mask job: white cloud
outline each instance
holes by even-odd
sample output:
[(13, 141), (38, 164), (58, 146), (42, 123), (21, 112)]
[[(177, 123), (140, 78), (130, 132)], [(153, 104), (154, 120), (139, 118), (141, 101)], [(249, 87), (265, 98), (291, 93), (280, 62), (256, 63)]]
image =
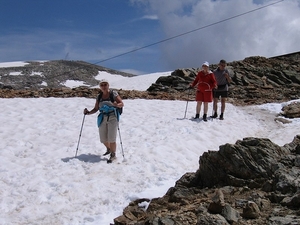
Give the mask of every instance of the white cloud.
[(171, 68), (188, 67), (198, 67), (202, 61), (207, 60), (212, 63), (216, 63), (222, 58), (227, 59), (229, 61), (242, 59), (249, 56), (256, 55), (264, 56), (268, 57), (293, 52), (300, 50), (300, 16), (299, 0), (293, 0), (281, 2), (254, 12), (220, 23), (218, 22), (256, 9), (265, 5), (275, 3), (274, 1), (265, 0), (252, 2), (252, 0), (218, 0), (214, 1), (210, 0), (196, 0), (182, 1), (178, 0), (168, 1), (155, 0), (147, 1), (137, 0), (132, 2), (143, 3), (152, 9), (151, 13), (158, 15), (167, 39), (211, 24), (218, 23), (169, 41), (161, 45), (164, 56)]
[(156, 15), (146, 15), (141, 18), (143, 19), (156, 20), (158, 19), (158, 16)]

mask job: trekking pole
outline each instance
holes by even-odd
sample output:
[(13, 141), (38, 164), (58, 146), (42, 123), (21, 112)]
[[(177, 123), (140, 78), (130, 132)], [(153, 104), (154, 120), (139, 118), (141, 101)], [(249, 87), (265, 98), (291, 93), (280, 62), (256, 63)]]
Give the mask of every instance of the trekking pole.
[(188, 93), (188, 97), (187, 101), (186, 106), (184, 117), (185, 120), (186, 117), (187, 109), (189, 100), (190, 94), (191, 89), (189, 89)]
[(119, 122), (118, 125), (118, 129), (120, 141), (121, 148), (123, 157), (123, 161), (126, 161), (124, 154), (123, 146), (122, 143), (121, 134), (119, 126)]
[(76, 159), (77, 155), (79, 145), (82, 132), (84, 122), (85, 118), (85, 115), (87, 114), (84, 114), (83, 118), (80, 132), (79, 137), (79, 138), (76, 151), (75, 157)]

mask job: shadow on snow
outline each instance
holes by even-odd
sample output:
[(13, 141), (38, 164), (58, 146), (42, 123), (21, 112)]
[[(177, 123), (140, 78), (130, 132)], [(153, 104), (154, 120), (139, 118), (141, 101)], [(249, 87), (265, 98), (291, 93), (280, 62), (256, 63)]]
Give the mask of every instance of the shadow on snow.
[(107, 161), (107, 158), (102, 158), (101, 156), (92, 154), (82, 154), (76, 157), (72, 157), (62, 158), (61, 160), (64, 162), (68, 162), (73, 159), (77, 159), (84, 162), (91, 163), (97, 163), (103, 161)]

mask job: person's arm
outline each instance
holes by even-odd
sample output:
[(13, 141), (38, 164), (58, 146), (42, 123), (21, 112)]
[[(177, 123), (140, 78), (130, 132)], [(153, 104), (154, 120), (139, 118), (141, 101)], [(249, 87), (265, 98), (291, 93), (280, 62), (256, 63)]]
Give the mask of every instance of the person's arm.
[(194, 87), (198, 82), (199, 78), (199, 73), (198, 73), (195, 79), (190, 85), (190, 87)]
[(113, 102), (113, 105), (118, 108), (122, 108), (124, 105), (124, 104), (120, 96), (121, 95), (117, 95), (115, 98), (115, 102)]
[(87, 115), (93, 114), (97, 112), (99, 107), (99, 102), (97, 99), (94, 107), (90, 112), (86, 107), (84, 110), (84, 114)]
[(212, 84), (211, 89), (217, 89), (218, 88), (216, 79), (214, 73), (211, 74), (211, 78)]
[(212, 84), (212, 89), (218, 89), (218, 83), (216, 77), (216, 76), (213, 72), (212, 76), (212, 80), (213, 86)]
[(229, 84), (232, 80), (229, 74), (229, 72), (227, 69), (224, 74), (225, 77), (228, 83)]

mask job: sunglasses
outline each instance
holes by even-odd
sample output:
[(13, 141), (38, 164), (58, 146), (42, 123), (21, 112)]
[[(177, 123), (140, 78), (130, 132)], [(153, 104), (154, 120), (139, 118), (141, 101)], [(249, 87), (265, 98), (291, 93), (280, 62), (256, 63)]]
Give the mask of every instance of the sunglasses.
[(103, 87), (109, 85), (107, 83), (104, 83), (100, 84), (100, 87)]

